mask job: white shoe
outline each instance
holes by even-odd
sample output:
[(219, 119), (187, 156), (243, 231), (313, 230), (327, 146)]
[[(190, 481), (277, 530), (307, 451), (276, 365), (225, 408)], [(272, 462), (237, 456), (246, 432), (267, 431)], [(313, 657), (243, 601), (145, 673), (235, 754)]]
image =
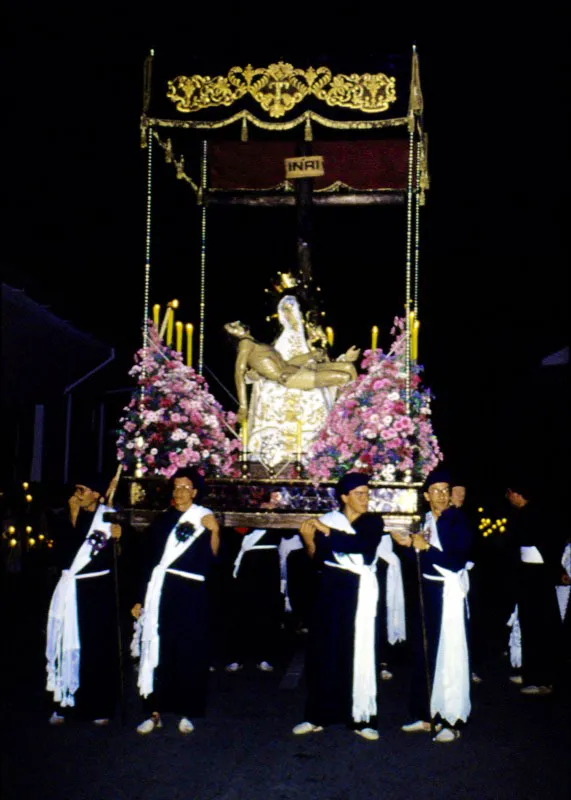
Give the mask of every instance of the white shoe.
[(430, 722), (419, 720), (414, 722), (401, 726), (401, 731), (406, 732), (426, 732), (430, 733), (431, 729)]
[(156, 728), (162, 728), (162, 722), (160, 716), (155, 717), (151, 717), (147, 719), (137, 726), (136, 731), (142, 735), (146, 735), (152, 732)]
[(93, 720), (93, 724), (99, 727), (103, 727), (108, 725), (109, 723), (109, 718), (98, 718)]
[(434, 742), (443, 743), (448, 743), (454, 741), (460, 737), (460, 732), (454, 729), (444, 727), (433, 739)]
[(243, 665), (238, 663), (239, 662), (232, 662), (225, 667), (225, 671), (229, 673), (235, 673), (243, 669)]
[(520, 675), (514, 675), (509, 677), (509, 681), (513, 683), (513, 684), (522, 685), (523, 683), (523, 677)]
[(382, 669), (380, 672), (380, 679), (384, 681), (387, 681), (392, 679), (394, 674), (390, 671), (386, 669)]
[(378, 731), (369, 727), (362, 729), (356, 729), (355, 732), (358, 735), (367, 740), (373, 741), (377, 741), (380, 737)]
[(65, 717), (60, 715), (55, 711), (54, 711), (49, 719), (49, 724), (53, 726), (58, 726), (64, 724), (65, 720)]
[(265, 672), (272, 672), (274, 671), (274, 667), (266, 661), (262, 661), (256, 665), (258, 670)]
[(188, 734), (194, 732), (194, 727), (191, 721), (188, 718), (184, 717), (180, 721), (178, 727), (179, 732), (183, 734)]
[(302, 735), (310, 733), (314, 733), (323, 731), (323, 727), (314, 725), (311, 723), (306, 721), (301, 723), (297, 725), (291, 730), (294, 735)]
[(552, 693), (552, 687), (544, 686), (540, 686), (530, 685), (524, 687), (520, 689), (520, 693), (524, 695), (532, 695), (543, 696), (548, 695)]

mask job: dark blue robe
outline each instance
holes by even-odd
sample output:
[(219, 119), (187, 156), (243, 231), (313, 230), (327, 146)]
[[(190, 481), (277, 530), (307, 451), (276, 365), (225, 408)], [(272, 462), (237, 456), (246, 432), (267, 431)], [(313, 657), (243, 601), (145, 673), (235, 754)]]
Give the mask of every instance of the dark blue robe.
[[(450, 508), (443, 512), (437, 521), (437, 529), (442, 551), (434, 546), (418, 554), (418, 563), (408, 565), (417, 571), (417, 581), (409, 581), (409, 588), (414, 587), (413, 596), (408, 598), (407, 609), (409, 613), (410, 630), (409, 635), (412, 659), (411, 687), (409, 709), (412, 721), (421, 720), (426, 721), (430, 720), (430, 700), (441, 627), (443, 586), (442, 581), (435, 581), (421, 577), (420, 582), (422, 590), (428, 661), (428, 677), (425, 653), (425, 646), (420, 609), (421, 600), (418, 589), (418, 567), (420, 567), (420, 575), (433, 575), (441, 577), (434, 565), (456, 572), (463, 568), (473, 552), (474, 531), (462, 509)], [(409, 562), (416, 562), (417, 554), (412, 547), (405, 550)]]
[[(204, 716), (208, 689), (209, 667), (209, 632), (210, 626), (208, 581), (214, 561), (211, 545), (211, 532), (205, 529), (189, 548), (168, 567), (173, 569), (205, 575), (206, 581), (192, 580), (166, 572), (159, 607), (159, 663), (154, 674), (154, 691), (143, 701), (146, 712), (173, 712), (190, 719)], [(142, 578), (140, 583), (139, 602), (143, 603), (147, 584), (154, 568), (160, 562), (168, 536), (182, 515), (178, 510), (170, 509), (156, 518), (145, 534)]]
[(372, 564), (381, 538), (384, 531), (382, 517), (368, 513), (360, 516), (352, 524), (357, 534), (348, 534), (332, 529), (328, 537), (317, 531), (315, 538), (316, 548), (314, 559), (318, 574), (315, 603), (309, 633), (306, 667), (308, 694), (305, 719), (315, 725), (323, 726), (336, 723), (344, 723), (354, 728), (363, 727), (376, 727), (376, 718), (366, 723), (355, 723), (352, 716), (354, 639), (359, 583), (359, 576), (346, 570), (326, 566), (324, 562), (335, 561), (333, 553), (362, 554), (367, 565)]
[[(87, 565), (77, 573), (79, 577), (83, 574), (110, 570), (106, 576), (76, 580), (76, 587), (79, 636), (81, 645), (79, 687), (75, 694), (75, 708), (78, 715), (87, 719), (111, 718), (115, 710), (119, 686), (119, 651), (116, 602), (115, 597), (113, 540), (107, 540), (105, 547), (93, 557)], [(55, 560), (59, 569), (69, 569), (79, 548), (84, 541), (93, 520), (94, 512), (80, 511), (74, 528), (67, 515), (62, 516), (57, 527), (54, 549)], [(61, 710), (58, 705), (58, 714), (69, 713), (68, 709)]]

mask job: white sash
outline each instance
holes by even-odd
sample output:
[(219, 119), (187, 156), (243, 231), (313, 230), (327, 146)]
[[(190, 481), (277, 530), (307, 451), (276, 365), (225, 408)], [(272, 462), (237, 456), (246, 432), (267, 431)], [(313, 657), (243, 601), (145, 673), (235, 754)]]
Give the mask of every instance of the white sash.
[(297, 534), (288, 539), (282, 538), (278, 547), (280, 562), (280, 590), (284, 598), (284, 606), (286, 612), (291, 613), (292, 609), (288, 591), (287, 564), (287, 559), (290, 553), (303, 548), (303, 544), (300, 535)]
[(406, 640), (406, 628), (404, 594), (401, 565), (400, 560), (393, 550), (391, 534), (384, 534), (382, 538), (376, 553), (375, 562), (380, 558), (388, 564), (386, 589), (387, 623), (387, 637), (390, 644)]
[[(378, 598), (378, 583), (375, 571), (375, 562), (370, 566), (365, 564), (362, 554), (352, 554), (334, 553), (336, 562), (324, 562), (327, 566), (339, 568), (357, 574), (359, 578), (357, 609), (355, 619), (352, 701), (352, 717), (355, 722), (366, 722), (377, 713), (377, 691), (375, 645), (375, 628)], [(355, 531), (344, 514), (335, 510), (320, 517), (320, 521), (331, 528), (355, 535)]]
[(253, 549), (277, 549), (277, 545), (257, 545), (257, 542), (265, 535), (266, 531), (265, 529), (257, 529), (243, 536), (243, 539), (240, 550), (235, 560), (234, 564), (233, 577), (237, 578), (241, 563), (245, 553)]
[[(168, 535), (160, 562), (154, 569), (147, 587), (141, 624), (135, 628), (135, 637), (140, 636), (140, 646), (133, 642), (131, 652), (136, 655), (139, 649), (140, 657), (138, 679), (137, 683), (140, 695), (146, 698), (154, 690), (154, 671), (159, 663), (160, 642), (159, 627), (159, 609), (165, 575), (171, 564), (190, 548), (205, 529), (201, 522), (204, 517), (212, 513), (208, 508), (193, 504), (188, 510), (184, 512)], [(177, 539), (176, 530), (179, 524), (189, 522), (195, 526), (195, 533), (182, 542)], [(189, 579), (204, 580), (204, 576), (172, 570), (173, 574), (179, 574)]]
[[(562, 621), (564, 621), (569, 601), (571, 590), (571, 586), (560, 585), (556, 587), (556, 591), (560, 614)], [(571, 544), (567, 544), (563, 552), (561, 563), (568, 576), (571, 577)]]
[(520, 549), (520, 555), (522, 563), (539, 564), (543, 564), (544, 560), (540, 552), (537, 547), (533, 546), (521, 546)]
[(424, 528), (424, 533), (430, 546), (434, 547), (442, 552), (443, 549), (439, 537), (437, 523), (430, 511), (426, 513)]
[(465, 603), (469, 588), (468, 570), (465, 568), (456, 572), (434, 565), (434, 569), (438, 571), (442, 576), (423, 575), (426, 579), (444, 581), (441, 627), (431, 699), (431, 713), (433, 717), (438, 714), (452, 725), (459, 719), (465, 722), (471, 710), (470, 695), (470, 681), (468, 651), (465, 624)]
[(98, 577), (109, 573), (109, 569), (94, 573), (76, 574), (89, 564), (92, 558), (92, 547), (87, 538), (95, 531), (101, 531), (108, 540), (111, 535), (111, 523), (103, 521), (103, 514), (115, 509), (99, 504), (96, 511), (87, 535), (79, 548), (69, 569), (63, 571), (52, 595), (48, 615), (46, 652), (47, 666), (47, 676), (46, 689), (53, 693), (53, 699), (63, 707), (75, 705), (74, 695), (79, 687), (80, 659), (81, 646), (78, 622), (76, 583), (77, 579)]
[(521, 668), (522, 664), (522, 650), (521, 631), (518, 612), (518, 606), (517, 603), (506, 625), (511, 628), (509, 640), (510, 663), (513, 668)]

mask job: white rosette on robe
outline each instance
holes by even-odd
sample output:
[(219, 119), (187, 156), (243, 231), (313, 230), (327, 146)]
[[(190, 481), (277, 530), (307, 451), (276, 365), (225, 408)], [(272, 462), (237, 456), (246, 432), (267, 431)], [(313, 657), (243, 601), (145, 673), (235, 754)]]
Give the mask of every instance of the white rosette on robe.
[(390, 645), (406, 640), (406, 626), (403, 583), (400, 559), (394, 552), (391, 535), (386, 533), (381, 539), (376, 555), (375, 561), (380, 558), (387, 563), (386, 601), (387, 611), (387, 637)]
[[(335, 562), (324, 562), (329, 566), (352, 572), (359, 576), (359, 583), (354, 632), (354, 643), (352, 709), (352, 717), (355, 722), (368, 722), (377, 712), (377, 688), (375, 643), (378, 594), (378, 584), (375, 568), (375, 562), (370, 566), (364, 563), (363, 554), (353, 554), (334, 553)], [(329, 527), (342, 532), (355, 535), (355, 531), (344, 514), (335, 510), (320, 517), (320, 521)]]
[[(208, 508), (193, 504), (188, 510), (183, 513), (167, 537), (162, 557), (159, 563), (154, 569), (147, 587), (143, 611), (142, 622), (138, 629), (140, 637), (140, 657), (138, 679), (137, 683), (140, 695), (146, 698), (154, 690), (154, 671), (159, 663), (160, 654), (159, 615), (160, 602), (165, 575), (170, 565), (186, 551), (205, 530), (200, 520), (212, 513)], [(184, 522), (190, 522), (195, 528), (194, 534), (182, 541), (176, 538), (176, 528)], [(192, 579), (204, 581), (204, 576), (173, 570), (176, 574)], [(132, 653), (139, 649), (133, 642), (131, 649)]]
[(103, 521), (103, 515), (115, 509), (99, 504), (88, 532), (69, 569), (63, 570), (52, 596), (48, 614), (46, 653), (47, 691), (53, 692), (53, 699), (63, 707), (75, 705), (74, 695), (79, 687), (80, 659), (81, 647), (78, 620), (76, 582), (78, 578), (98, 577), (109, 571), (78, 576), (77, 573), (90, 563), (93, 553), (92, 545), (87, 539), (96, 531), (103, 533), (107, 539), (111, 536), (111, 523)]
[(431, 713), (433, 717), (438, 714), (452, 725), (459, 720), (466, 721), (471, 710), (469, 661), (465, 622), (465, 611), (466, 599), (469, 589), (469, 580), (467, 568), (455, 572), (434, 564), (434, 569), (438, 571), (442, 577), (423, 575), (426, 579), (444, 581), (441, 626), (431, 698)]

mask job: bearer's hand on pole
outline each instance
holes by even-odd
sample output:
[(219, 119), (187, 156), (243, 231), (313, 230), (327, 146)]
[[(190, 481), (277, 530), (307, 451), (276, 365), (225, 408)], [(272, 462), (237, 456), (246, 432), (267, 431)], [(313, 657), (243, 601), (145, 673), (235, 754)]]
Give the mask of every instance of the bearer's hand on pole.
[(320, 521), (321, 520), (316, 519), (318, 520), (314, 520), (315, 528), (317, 530), (324, 534), (325, 536), (329, 536), (330, 532), (330, 528)]
[(429, 549), (429, 545), (423, 535), (419, 533), (414, 533), (416, 534), (412, 534), (412, 544), (414, 548), (418, 551), (424, 551)]
[(390, 531), (390, 535), (395, 542), (401, 546), (408, 547), (412, 546), (412, 538), (410, 534), (406, 534), (398, 531)]
[(70, 515), (71, 522), (75, 527), (75, 523), (79, 514), (80, 506), (80, 499), (75, 493), (68, 499), (68, 504)]
[(113, 539), (118, 541), (121, 537), (122, 532), (121, 530), (121, 526), (116, 524), (112, 524), (111, 527), (111, 536)]
[(139, 618), (142, 612), (143, 608), (141, 603), (137, 603), (132, 607), (131, 612), (132, 616), (136, 619), (140, 619)]

